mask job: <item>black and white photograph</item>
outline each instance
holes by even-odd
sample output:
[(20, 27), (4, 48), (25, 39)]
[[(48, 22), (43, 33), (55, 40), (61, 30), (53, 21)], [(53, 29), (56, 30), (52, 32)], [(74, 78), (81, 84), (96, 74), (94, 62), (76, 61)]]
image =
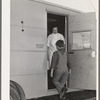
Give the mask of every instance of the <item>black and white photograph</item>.
[[(4, 18), (9, 20), (8, 21), (4, 20), (2, 21), (3, 25), (2, 26), (4, 31), (2, 31), (2, 65), (1, 74), (2, 78), (1, 87), (1, 100), (97, 100), (98, 94), (98, 90), (97, 92), (98, 86), (98, 0), (9, 0), (9, 3), (5, 2), (5, 6), (9, 7), (7, 14), (3, 13)], [(6, 23), (6, 29), (5, 25)]]

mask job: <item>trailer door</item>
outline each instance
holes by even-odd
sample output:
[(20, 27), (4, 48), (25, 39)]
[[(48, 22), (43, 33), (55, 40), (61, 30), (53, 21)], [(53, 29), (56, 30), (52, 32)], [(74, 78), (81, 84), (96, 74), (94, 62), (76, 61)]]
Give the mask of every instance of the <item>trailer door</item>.
[(70, 77), (70, 86), (71, 88), (86, 89), (96, 89), (96, 53), (96, 30), (95, 32), (96, 22), (95, 13), (87, 13), (83, 14), (73, 15), (69, 16), (68, 21), (68, 52), (68, 60), (69, 60), (72, 71), (72, 73)]

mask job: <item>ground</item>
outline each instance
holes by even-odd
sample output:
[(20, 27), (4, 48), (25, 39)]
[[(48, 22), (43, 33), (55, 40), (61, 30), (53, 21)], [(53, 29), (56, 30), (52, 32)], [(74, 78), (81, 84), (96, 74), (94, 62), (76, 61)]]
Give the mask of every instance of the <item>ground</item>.
[[(64, 100), (96, 100), (96, 91), (94, 90), (86, 90), (82, 91), (79, 91), (66, 93), (66, 99)], [(59, 95), (53, 95), (51, 96), (47, 96), (38, 98), (30, 99), (28, 100), (59, 100)]]

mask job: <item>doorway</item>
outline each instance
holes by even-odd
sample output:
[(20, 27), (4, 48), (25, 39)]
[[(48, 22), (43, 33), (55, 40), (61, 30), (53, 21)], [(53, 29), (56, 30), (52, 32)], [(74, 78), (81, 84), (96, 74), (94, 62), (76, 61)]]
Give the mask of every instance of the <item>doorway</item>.
[(64, 38), (65, 36), (65, 16), (58, 15), (47, 13), (47, 32), (48, 30), (47, 36), (51, 34), (52, 32), (53, 27), (57, 27), (58, 28), (58, 32), (62, 34), (63, 34)]
[[(65, 38), (65, 16), (58, 15), (49, 13), (47, 13), (47, 36), (49, 36), (52, 32), (53, 27), (57, 27), (58, 29), (58, 33), (61, 33)], [(52, 78), (50, 76), (50, 70), (48, 70), (47, 75), (48, 73), (47, 77), (48, 75), (48, 89), (54, 89), (55, 87), (53, 83), (52, 82)]]

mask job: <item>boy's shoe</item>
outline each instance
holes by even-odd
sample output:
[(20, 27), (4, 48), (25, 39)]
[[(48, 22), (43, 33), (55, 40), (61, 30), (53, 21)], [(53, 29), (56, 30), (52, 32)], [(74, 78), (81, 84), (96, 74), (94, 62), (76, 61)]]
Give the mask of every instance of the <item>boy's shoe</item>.
[(60, 92), (60, 100), (62, 100), (62, 92)]
[(63, 89), (63, 87), (60, 92), (60, 100), (62, 100), (64, 94)]
[(62, 99), (63, 100), (65, 100), (66, 96), (66, 91), (68, 90), (65, 86), (63, 90), (64, 93)]
[(64, 100), (66, 99), (66, 96), (65, 96), (61, 99)]
[(68, 88), (64, 87), (61, 89), (60, 95), (60, 99), (62, 100), (66, 97), (65, 96), (67, 89)]

